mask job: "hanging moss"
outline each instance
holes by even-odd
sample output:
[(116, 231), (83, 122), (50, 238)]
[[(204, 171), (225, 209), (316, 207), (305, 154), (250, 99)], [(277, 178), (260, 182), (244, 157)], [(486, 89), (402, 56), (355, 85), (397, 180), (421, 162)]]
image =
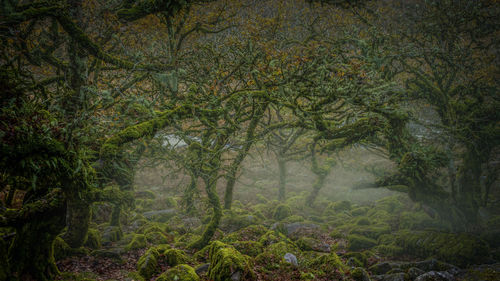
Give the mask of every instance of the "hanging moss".
[(139, 259), (137, 265), (137, 269), (140, 275), (146, 279), (146, 280), (150, 280), (152, 276), (156, 274), (159, 270), (158, 261), (158, 259), (160, 255), (157, 249), (155, 248), (149, 248)]
[(183, 281), (199, 281), (200, 279), (193, 268), (191, 266), (184, 264), (180, 264), (168, 270), (160, 275), (156, 280), (157, 281), (178, 281), (176, 280)]
[(169, 249), (164, 252), (164, 256), (166, 263), (170, 266), (175, 266), (175, 265), (188, 263), (189, 259), (185, 252), (179, 249)]
[(208, 269), (208, 277), (214, 281), (221, 281), (230, 280), (232, 276), (238, 272), (244, 278), (254, 278), (253, 267), (251, 260), (248, 256), (243, 255), (231, 246), (215, 240), (211, 245), (209, 251), (209, 255), (210, 265)]

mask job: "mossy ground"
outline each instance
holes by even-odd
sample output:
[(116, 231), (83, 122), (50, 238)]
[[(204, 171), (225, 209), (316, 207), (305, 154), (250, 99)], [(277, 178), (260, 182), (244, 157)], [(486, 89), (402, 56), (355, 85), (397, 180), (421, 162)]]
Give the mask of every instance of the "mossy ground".
[[(212, 213), (209, 207), (197, 205), (197, 215), (185, 215), (175, 196), (167, 196), (157, 192), (141, 192), (137, 208), (124, 213), (121, 227), (112, 227), (96, 218), (91, 226), (85, 247), (91, 255), (82, 254), (78, 255), (68, 249), (61, 238), (54, 245), (59, 267), (64, 273), (59, 280), (123, 280), (130, 278), (137, 280), (172, 280), (177, 276), (183, 280), (229, 280), (234, 273), (240, 270), (243, 280), (364, 280), (366, 276), (376, 274), (369, 268), (386, 260), (405, 261), (417, 261), (432, 257), (465, 268), (471, 266), (469, 276), (485, 276), (486, 280), (493, 280), (498, 272), (490, 268), (482, 271), (473, 269), (474, 264), (484, 258), (494, 258), (499, 246), (495, 239), (484, 235), (480, 237), (470, 234), (450, 233), (445, 224), (427, 214), (422, 207), (403, 196), (394, 196), (364, 204), (342, 200), (330, 201), (321, 197), (313, 207), (305, 207), (304, 200), (308, 193), (291, 194), (285, 202), (279, 202), (262, 195), (255, 195), (255, 202), (234, 202), (232, 211), (225, 211), (220, 225), (209, 246), (197, 251), (192, 251), (188, 246), (199, 238)], [(143, 216), (147, 211), (174, 210), (167, 220)], [(500, 228), (497, 218), (493, 216), (488, 223), (492, 233)], [(286, 253), (296, 256), (297, 265), (288, 262), (284, 257)], [(208, 267), (196, 274), (194, 269), (200, 268), (209, 263)], [(85, 270), (79, 269), (75, 264), (86, 264)], [(99, 212), (105, 212), (107, 208), (101, 208)]]

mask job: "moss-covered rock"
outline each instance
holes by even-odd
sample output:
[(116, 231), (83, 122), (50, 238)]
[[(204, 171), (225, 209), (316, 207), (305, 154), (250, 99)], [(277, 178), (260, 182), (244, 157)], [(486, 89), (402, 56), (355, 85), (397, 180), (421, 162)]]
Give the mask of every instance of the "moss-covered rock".
[(289, 242), (289, 240), (283, 233), (276, 231), (270, 230), (260, 237), (258, 241), (259, 242), (265, 247), (266, 247), (272, 244), (280, 242)]
[(349, 233), (352, 234), (356, 234), (364, 236), (372, 239), (376, 239), (382, 235), (384, 234), (388, 234), (392, 231), (390, 225), (383, 223), (379, 223), (381, 224), (373, 225), (359, 225), (351, 229)]
[(399, 219), (399, 229), (406, 229), (415, 230), (419, 229), (420, 230), (433, 228), (434, 229), (440, 229), (442, 225), (438, 220), (432, 218), (426, 213), (422, 211), (415, 212), (402, 212)]
[(360, 235), (356, 234), (351, 234), (347, 236), (347, 238), (349, 242), (349, 247), (348, 245), (349, 250), (354, 251), (362, 250), (371, 248), (377, 245), (377, 241), (373, 239)]
[(123, 234), (122, 229), (118, 226), (112, 226), (106, 225), (103, 229), (101, 233), (102, 233), (102, 244), (107, 244), (111, 242), (115, 242), (120, 240), (121, 238), (122, 240)]
[(158, 281), (199, 281), (200, 279), (193, 268), (190, 266), (186, 264), (179, 264), (163, 273), (155, 280)]
[(403, 248), (405, 253), (411, 254), (417, 256), (426, 258), (427, 257), (434, 256), (439, 259), (459, 266), (466, 266), (472, 264), (479, 263), (489, 257), (489, 248), (486, 242), (472, 235), (463, 233), (457, 234), (434, 231), (416, 231), (402, 230), (392, 235), (392, 237), (381, 237), (380, 244), (384, 244)]
[(227, 242), (248, 241), (256, 241), (263, 235), (268, 231), (264, 226), (260, 225), (251, 225), (253, 226), (249, 226), (227, 235), (222, 239), (223, 242)]
[(125, 249), (128, 251), (136, 249), (144, 248), (148, 245), (147, 244), (146, 236), (142, 234), (134, 234), (132, 239)]
[(97, 249), (101, 247), (101, 235), (99, 231), (95, 229), (89, 229), (88, 232), (87, 238), (84, 244), (85, 246), (90, 248), (93, 249)]
[(71, 248), (62, 238), (58, 236), (54, 241), (53, 244), (53, 251), (55, 260), (60, 260), (70, 256), (84, 256), (89, 254), (89, 251), (83, 247), (75, 248)]
[(369, 208), (370, 207), (364, 206), (361, 207), (353, 208), (350, 212), (352, 216), (362, 216), (366, 214), (368, 212)]
[(292, 254), (297, 257), (297, 260), (301, 261), (301, 252), (299, 248), (293, 244), (281, 241), (283, 242), (274, 243), (270, 245), (260, 254), (256, 256), (255, 261), (258, 264), (262, 266), (267, 270), (273, 270), (279, 268), (283, 266), (288, 266), (289, 263), (285, 261), (284, 256), (288, 253)]
[(258, 242), (248, 240), (250, 241), (242, 241), (230, 242), (229, 244), (235, 247), (235, 249), (242, 253), (242, 254), (247, 255), (252, 257), (256, 257), (258, 254), (262, 253), (264, 248), (262, 244)]
[(248, 226), (258, 224), (259, 220), (256, 216), (249, 214), (237, 214), (236, 212), (232, 211), (226, 211), (220, 222), (220, 229), (226, 232), (233, 232), (239, 230)]
[(152, 276), (159, 272), (159, 268), (158, 263), (158, 259), (160, 255), (156, 248), (149, 248), (139, 259), (137, 265), (137, 269), (139, 273), (144, 279), (149, 280), (150, 280)]
[(343, 280), (343, 275), (348, 269), (348, 268), (335, 253), (331, 253), (326, 255), (323, 255), (311, 261), (309, 265), (310, 268), (314, 268), (320, 276), (330, 278), (330, 280)]
[(148, 242), (155, 245), (160, 244), (165, 244), (173, 242), (173, 236), (170, 236), (168, 237), (161, 232), (149, 232), (145, 235), (146, 237), (147, 242)]
[(274, 219), (279, 221), (284, 219), (292, 215), (291, 207), (285, 204), (280, 204), (274, 209), (273, 216)]
[(369, 275), (368, 274), (364, 268), (360, 267), (356, 267), (351, 273), (351, 277), (356, 281), (370, 281)]
[(254, 276), (251, 258), (242, 254), (231, 246), (218, 241), (215, 241), (210, 245), (209, 254), (210, 265), (208, 269), (208, 277), (214, 281), (222, 281), (231, 280), (231, 277), (237, 274), (244, 278), (253, 278)]
[(323, 215), (327, 215), (325, 216), (331, 215), (335, 215), (335, 214), (340, 212), (347, 211), (351, 210), (351, 202), (347, 201), (335, 201), (337, 202), (332, 202), (327, 206), (323, 212)]
[(166, 263), (171, 266), (175, 266), (175, 265), (188, 263), (189, 259), (185, 252), (179, 249), (169, 249), (163, 252)]

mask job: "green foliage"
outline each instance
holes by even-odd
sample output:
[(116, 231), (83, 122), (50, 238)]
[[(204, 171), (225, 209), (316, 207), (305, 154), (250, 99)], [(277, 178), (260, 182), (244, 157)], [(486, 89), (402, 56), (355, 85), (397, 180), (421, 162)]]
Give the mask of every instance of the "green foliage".
[(100, 232), (96, 229), (89, 229), (88, 232), (86, 241), (84, 245), (92, 249), (97, 249), (101, 247), (101, 236)]

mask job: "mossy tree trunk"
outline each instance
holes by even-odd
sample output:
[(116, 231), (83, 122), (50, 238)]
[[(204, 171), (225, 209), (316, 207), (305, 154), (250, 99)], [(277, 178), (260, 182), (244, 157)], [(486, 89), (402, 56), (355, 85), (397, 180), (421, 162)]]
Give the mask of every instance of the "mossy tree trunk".
[(257, 126), (263, 115), (268, 106), (269, 102), (267, 101), (261, 105), (253, 116), (247, 129), (245, 141), (236, 158), (231, 165), (228, 172), (226, 176), (227, 181), (225, 190), (224, 201), (224, 209), (231, 209), (233, 198), (233, 191), (236, 181), (236, 177), (242, 163), (248, 154), (252, 144), (256, 141), (255, 137), (255, 133)]
[(59, 272), (56, 266), (53, 254), (53, 242), (65, 226), (65, 205), (61, 198), (57, 198), (53, 200), (41, 200), (32, 204), (28, 204), (21, 210), (22, 214), (19, 217), (19, 221), (15, 223), (16, 235), (9, 250), (9, 262), (11, 266), (10, 271), (14, 276), (8, 280), (25, 279), (30, 277), (40, 281), (53, 280)]
[(72, 194), (71, 197), (67, 198), (67, 207), (66, 222), (67, 230), (63, 237), (63, 238), (68, 245), (73, 248), (77, 248), (81, 247), (84, 243), (86, 239), (90, 221), (90, 204), (84, 200), (79, 198), (78, 194)]

